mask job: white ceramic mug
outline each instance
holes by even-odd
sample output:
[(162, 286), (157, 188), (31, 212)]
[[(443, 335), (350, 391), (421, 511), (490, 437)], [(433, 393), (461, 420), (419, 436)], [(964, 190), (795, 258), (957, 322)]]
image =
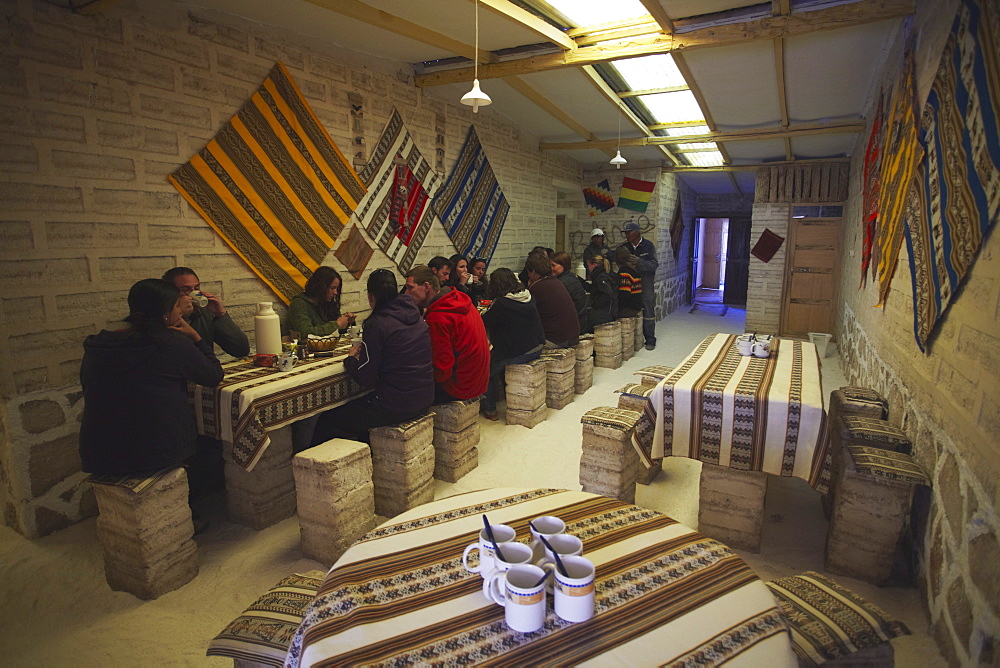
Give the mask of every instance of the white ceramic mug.
[(292, 353), (288, 353), (280, 356), (277, 360), (277, 366), (281, 372), (285, 372), (290, 371), (298, 361), (296, 356)]
[(500, 605), (504, 606), (506, 623), (512, 630), (527, 633), (541, 629), (545, 621), (546, 608), (545, 571), (537, 566), (529, 564), (522, 564), (511, 567), (507, 572), (494, 572), (484, 586), (484, 591), (489, 599)]
[(193, 304), (202, 308), (208, 307), (209, 300), (200, 290), (196, 290), (189, 293), (189, 296)]
[[(494, 550), (490, 541), (486, 535), (485, 529), (481, 529), (478, 542), (470, 544), (465, 548), (462, 559), (463, 565), (469, 572), (479, 573), (484, 576), (494, 569)], [(505, 543), (512, 543), (516, 537), (516, 531), (509, 526), (501, 524), (492, 524), (491, 528), (497, 543), (502, 548)], [(477, 566), (473, 567), (469, 565), (468, 560), (470, 554), (473, 549), (479, 549), (479, 562)]]
[(743, 356), (747, 356), (752, 355), (754, 343), (749, 335), (739, 336), (737, 340), (737, 345), (738, 353)]
[(769, 342), (765, 342), (757, 341), (753, 346), (753, 356), (760, 358), (765, 358), (769, 356)]
[(533, 554), (531, 549), (527, 544), (516, 542), (508, 542), (510, 543), (498, 544), (503, 557), (498, 554), (494, 555), (492, 566), (489, 570), (480, 570), (480, 573), (484, 580), (483, 591), (484, 595), (489, 596), (486, 591), (486, 587), (493, 574), (505, 572), (518, 565), (531, 564)]
[(534, 552), (534, 559), (536, 562), (544, 556), (544, 547), (539, 539), (539, 533), (547, 539), (553, 536), (563, 533), (565, 530), (565, 522), (556, 516), (542, 516), (532, 520), (529, 526), (531, 537), (529, 544), (532, 548)]
[(568, 574), (564, 576), (554, 564), (546, 564), (545, 569), (553, 572), (554, 608), (557, 615), (562, 619), (569, 622), (583, 622), (593, 617), (595, 610), (596, 589), (594, 564), (589, 560), (581, 556), (567, 556), (561, 560)]

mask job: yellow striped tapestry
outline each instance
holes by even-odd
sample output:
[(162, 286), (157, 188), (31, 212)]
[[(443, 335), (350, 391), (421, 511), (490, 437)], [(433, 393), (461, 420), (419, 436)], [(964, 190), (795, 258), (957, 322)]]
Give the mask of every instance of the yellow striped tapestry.
[(209, 143), (168, 179), (203, 218), (286, 304), (302, 289), (308, 276), (320, 265), (366, 191), (360, 179), (316, 117), (283, 65), (277, 62), (261, 86)]
[(908, 48), (904, 60), (903, 70), (893, 92), (886, 122), (886, 135), (884, 139), (879, 188), (877, 228), (875, 233), (876, 271), (879, 294), (878, 306), (882, 306), (886, 299), (902, 243), (904, 230), (904, 214), (907, 192), (923, 154), (917, 140), (918, 133), (916, 107), (915, 72), (912, 48)]

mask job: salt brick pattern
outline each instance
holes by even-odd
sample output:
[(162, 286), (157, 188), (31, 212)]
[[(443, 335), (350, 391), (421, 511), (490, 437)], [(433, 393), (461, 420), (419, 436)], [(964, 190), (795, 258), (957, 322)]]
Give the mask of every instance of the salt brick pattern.
[(840, 467), (833, 482), (835, 489), (825, 552), (825, 570), (863, 580), (881, 586), (888, 583), (898, 542), (909, 516), (914, 484), (859, 473), (849, 453), (845, 451), (846, 444), (840, 442), (838, 459)]
[(373, 465), (373, 475), (375, 512), (380, 516), (393, 517), (405, 511), (433, 500), (433, 475), (435, 467), (435, 451), (433, 441), (434, 414), (429, 414), (401, 425), (390, 425), (369, 430)]
[(634, 355), (635, 349), (634, 345), (636, 320), (633, 318), (623, 318), (619, 320), (621, 328), (621, 352), (623, 361), (628, 361)]
[(524, 426), (530, 429), (544, 421), (547, 415), (548, 407), (544, 401), (538, 408), (525, 410), (513, 408), (508, 405), (506, 412), (506, 421), (508, 425), (519, 425)]
[(104, 553), (105, 575), (111, 590), (128, 592), (142, 599), (154, 599), (187, 583), (197, 575), (199, 569), (196, 544), (192, 541), (193, 528), (188, 500), (187, 476), (183, 468), (178, 468), (165, 475), (142, 494), (138, 494), (127, 488), (108, 485), (93, 485), (100, 514), (97, 524), (97, 533)]
[(616, 369), (621, 367), (622, 361), (622, 320), (595, 326), (595, 339), (594, 343), (595, 363), (596, 367)]
[(703, 462), (700, 481), (699, 532), (734, 547), (756, 553), (760, 551), (761, 530), (767, 481), (767, 473), (740, 470)]
[(300, 452), (292, 460), (303, 556), (318, 561), (327, 567), (331, 566), (353, 542), (373, 528), (376, 524), (374, 496), (372, 455), (368, 444), (344, 439), (334, 439)]
[(545, 419), (548, 408), (546, 404), (548, 359), (540, 358), (526, 364), (510, 365), (505, 368), (506, 390), (506, 421), (508, 425), (517, 424), (532, 428)]
[(453, 483), (478, 466), (478, 446), (480, 439), (480, 430), (478, 419), (480, 402), (478, 398), (473, 400), (448, 402), (434, 406), (434, 429), (433, 442), (435, 453), (434, 478)]
[(292, 467), (293, 449), (291, 427), (287, 426), (269, 432), (270, 444), (252, 471), (247, 471), (233, 461), (231, 447), (223, 447), (227, 498), (227, 514), (231, 521), (259, 530), (272, 525), (295, 514), (296, 508), (295, 482)]
[(822, 498), (824, 513), (830, 520), (836, 493), (836, 480), (842, 475), (844, 463), (842, 456), (848, 452), (844, 448), (845, 426), (841, 418), (849, 416), (857, 416), (881, 419), (882, 411), (880, 407), (871, 405), (849, 402), (841, 390), (836, 390), (831, 393), (828, 412), (828, 420), (830, 437), (831, 465), (831, 482), (828, 492)]
[(635, 423), (641, 415), (635, 412), (631, 428), (615, 427), (582, 423), (582, 451), (580, 463), (580, 482), (584, 491), (616, 498), (627, 503), (635, 503), (635, 486), (641, 464), (631, 441)]
[(593, 386), (593, 380), (594, 360), (591, 356), (585, 359), (576, 361), (575, 367), (574, 390), (576, 394), (583, 394)]

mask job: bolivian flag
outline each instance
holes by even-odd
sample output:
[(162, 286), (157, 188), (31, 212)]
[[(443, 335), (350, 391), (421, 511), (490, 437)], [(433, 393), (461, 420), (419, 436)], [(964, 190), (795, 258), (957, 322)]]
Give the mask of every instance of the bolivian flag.
[(646, 181), (625, 177), (622, 186), (618, 202), (618, 207), (635, 211), (641, 213), (645, 213), (656, 183), (652, 181)]

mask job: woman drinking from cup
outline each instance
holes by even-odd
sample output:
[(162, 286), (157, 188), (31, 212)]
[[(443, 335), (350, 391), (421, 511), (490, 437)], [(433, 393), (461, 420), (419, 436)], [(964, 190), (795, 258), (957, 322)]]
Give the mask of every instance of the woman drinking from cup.
[(471, 278), (467, 286), (474, 304), (478, 306), (480, 301), (484, 300), (488, 281), (486, 276), (487, 260), (483, 258), (475, 257), (469, 263), (469, 269)]
[(300, 337), (304, 339), (311, 334), (317, 336), (337, 336), (355, 322), (355, 315), (351, 313), (340, 314), (340, 300), (342, 280), (337, 270), (327, 266), (319, 266), (308, 279), (303, 292), (292, 298), (289, 307), (288, 330), (298, 332)]
[(462, 291), (471, 297), (471, 288), (473, 275), (469, 271), (468, 263), (465, 257), (460, 254), (456, 254), (448, 258), (452, 268), (448, 285), (455, 289)]
[(490, 354), (490, 379), (481, 409), (487, 419), (494, 420), (498, 419), (496, 404), (501, 388), (501, 376), (508, 365), (526, 363), (538, 358), (546, 339), (535, 301), (531, 294), (520, 282), (510, 269), (500, 267), (491, 274), (486, 297), (494, 301), (482, 316), (492, 347)]
[[(191, 300), (165, 279), (143, 279), (133, 285), (128, 294), (129, 315), (124, 319), (128, 326), (125, 330), (105, 331), (86, 337), (80, 375), (85, 403), (79, 437), (79, 447), (83, 470), (90, 473), (123, 475), (145, 473), (193, 462), (198, 459), (194, 411), (188, 401), (188, 382), (213, 387), (223, 380), (223, 370), (213, 351), (181, 316)], [(189, 469), (191, 496), (196, 498), (199, 470)]]

